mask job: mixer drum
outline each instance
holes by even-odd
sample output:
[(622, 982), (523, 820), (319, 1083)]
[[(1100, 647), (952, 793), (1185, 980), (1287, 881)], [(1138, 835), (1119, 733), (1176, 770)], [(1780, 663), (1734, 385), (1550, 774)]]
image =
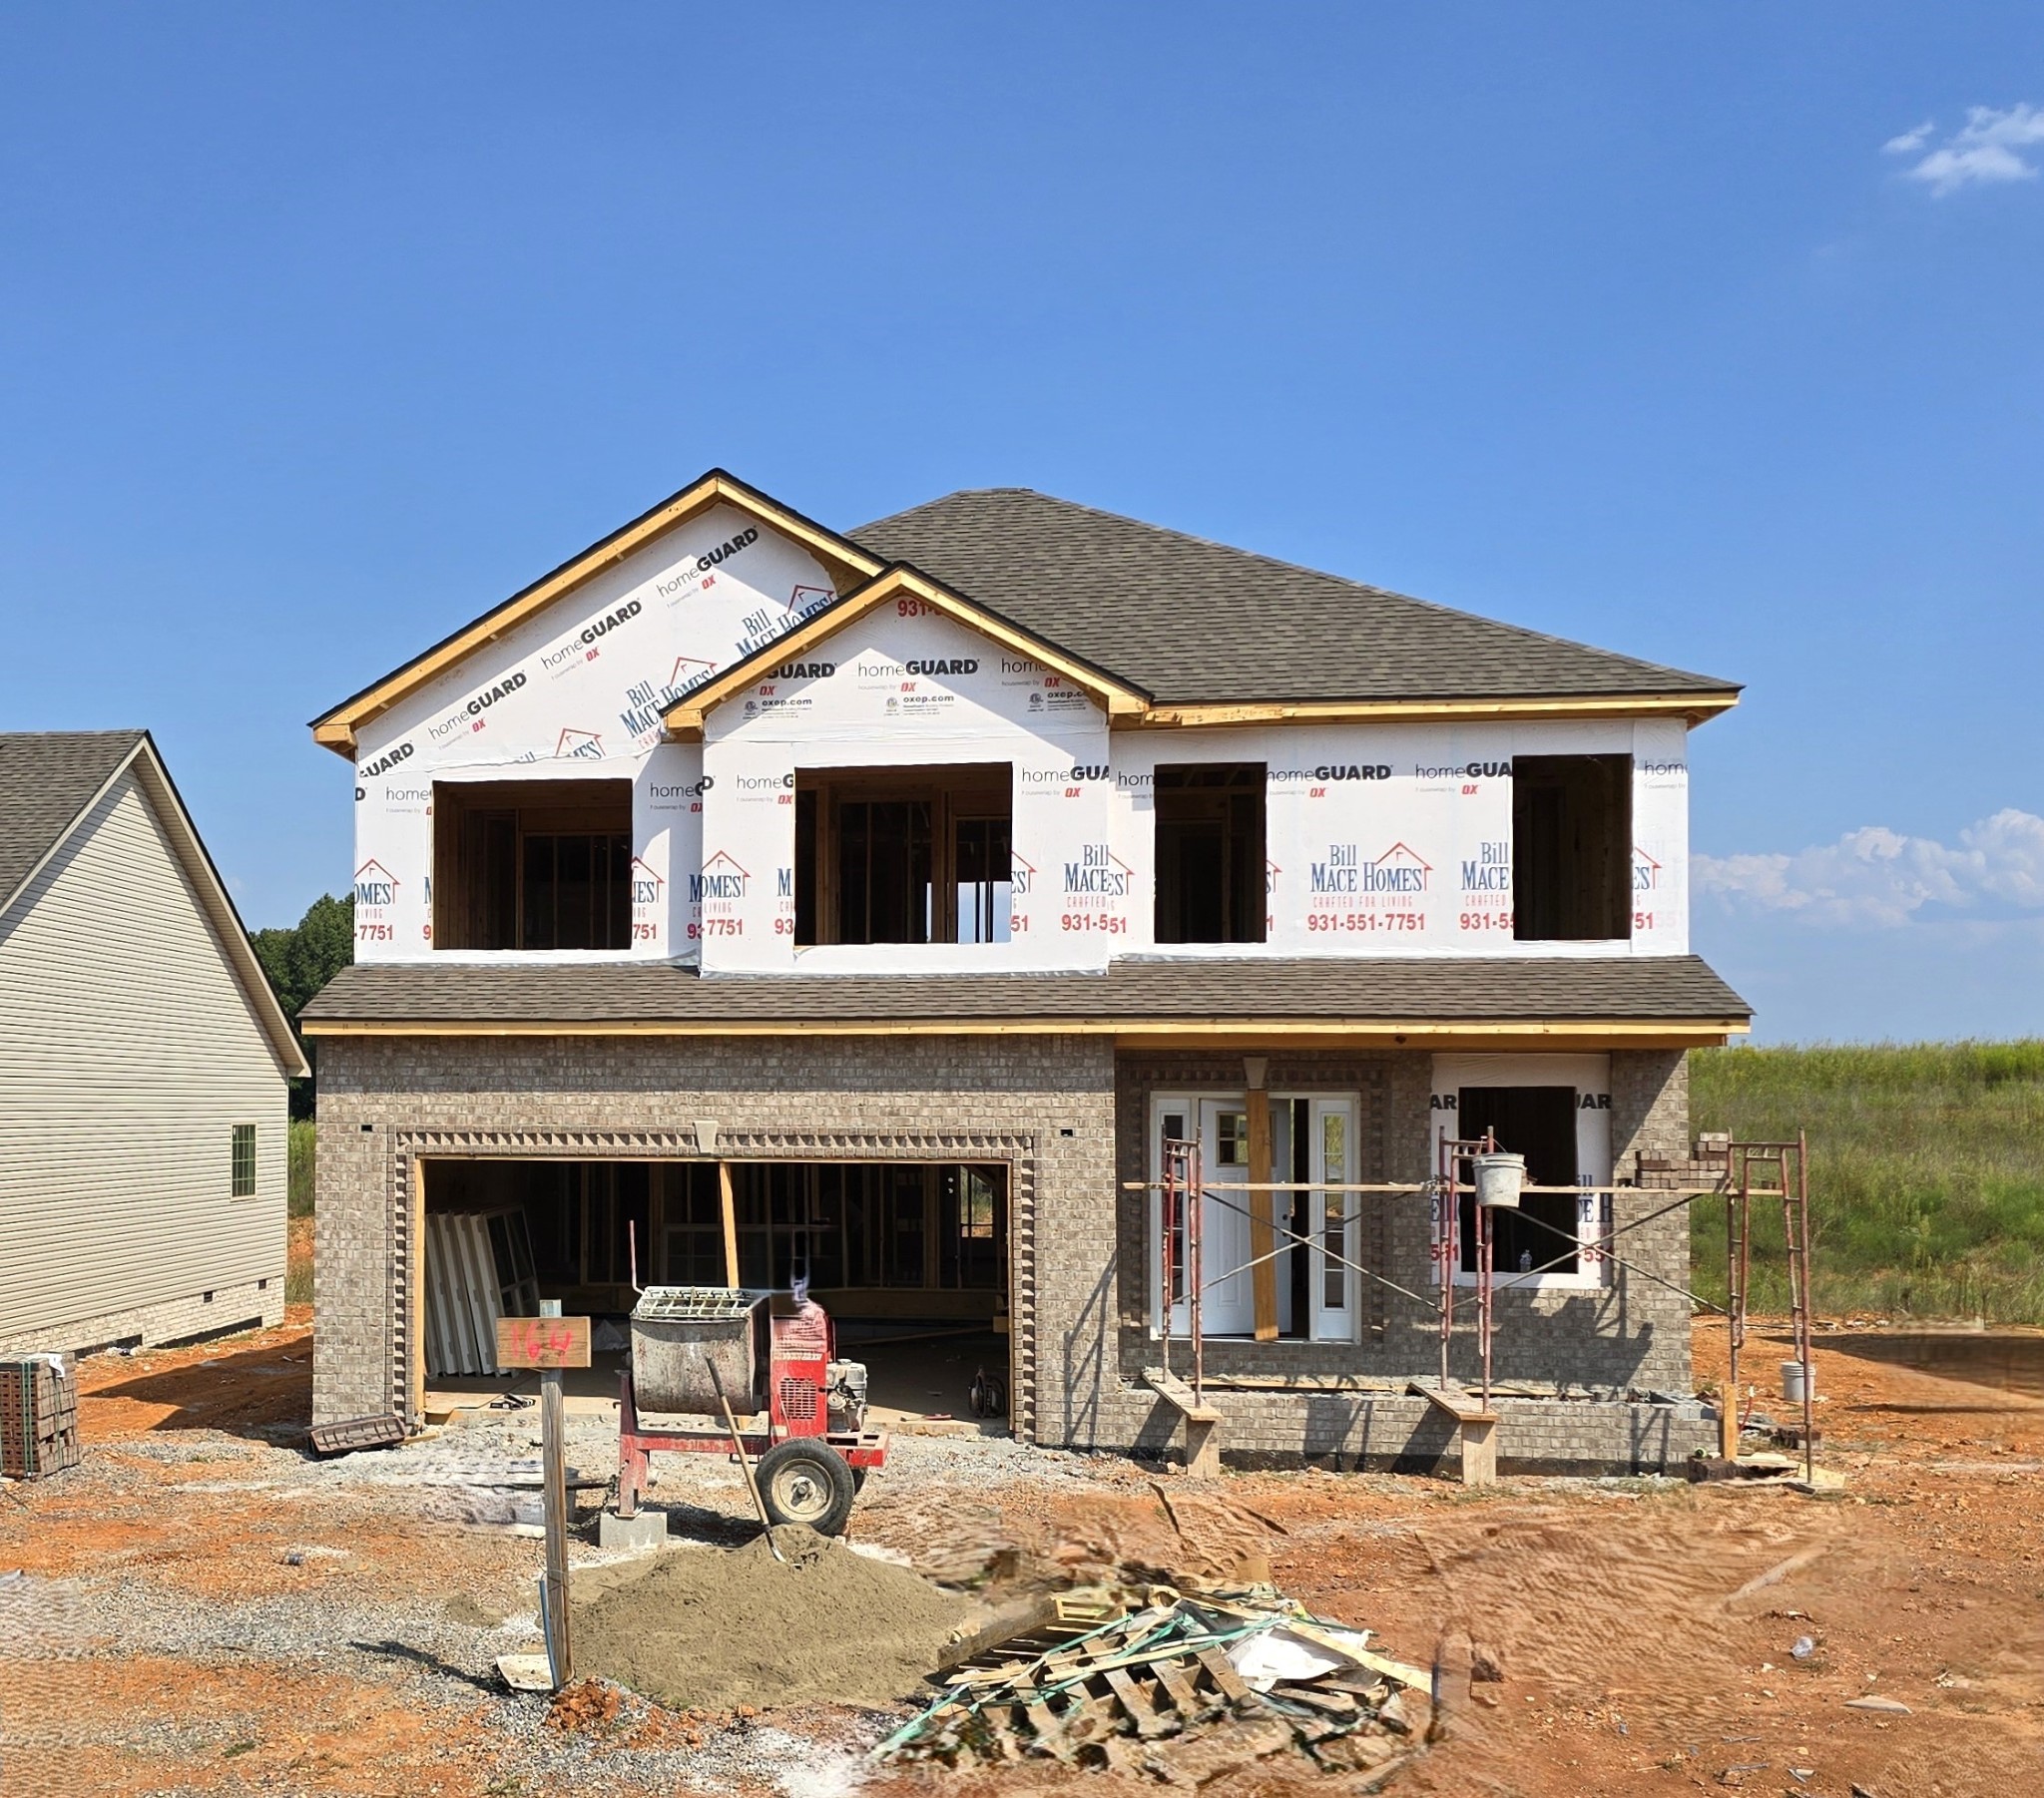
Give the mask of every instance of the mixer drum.
[(766, 1378), (769, 1362), (767, 1293), (718, 1287), (656, 1286), (642, 1291), (630, 1319), (633, 1385), (637, 1405), (644, 1411), (721, 1417), (718, 1384), (736, 1412), (751, 1415), (766, 1408)]

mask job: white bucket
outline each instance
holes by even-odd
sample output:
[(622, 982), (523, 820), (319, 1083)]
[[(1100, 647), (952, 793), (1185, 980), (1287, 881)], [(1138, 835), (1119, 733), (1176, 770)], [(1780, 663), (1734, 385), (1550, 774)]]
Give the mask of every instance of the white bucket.
[[(1805, 1395), (1805, 1370), (1802, 1362), (1790, 1360), (1781, 1364), (1781, 1379), (1784, 1402), (1794, 1405), (1802, 1405)], [(1814, 1396), (1814, 1366), (1807, 1370), (1807, 1388), (1810, 1396)]]
[(1479, 1206), (1502, 1208), (1518, 1208), (1525, 1176), (1525, 1161), (1523, 1155), (1506, 1152), (1495, 1152), (1474, 1156), (1476, 1202)]

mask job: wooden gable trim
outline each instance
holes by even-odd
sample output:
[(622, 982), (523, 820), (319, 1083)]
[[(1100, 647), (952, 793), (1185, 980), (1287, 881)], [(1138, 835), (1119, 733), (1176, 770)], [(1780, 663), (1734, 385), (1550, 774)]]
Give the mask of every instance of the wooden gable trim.
[(1147, 697), (1091, 665), (987, 611), (907, 564), (895, 564), (741, 662), (721, 672), (668, 707), (663, 716), (669, 740), (700, 741), (709, 712), (784, 662), (799, 660), (811, 649), (891, 601), (912, 600), (951, 619), (1017, 655), (1037, 663), (1089, 693), (1113, 718), (1134, 717), (1149, 705)]
[(719, 469), (712, 471), (407, 664), (311, 722), (313, 740), (352, 760), (360, 727), (486, 645), (523, 624), (588, 581), (714, 505), (727, 502), (812, 551), (845, 584), (869, 581), (884, 566), (867, 552)]
[(1507, 697), (1169, 704), (1146, 706), (1140, 713), (1115, 720), (1125, 728), (1202, 728), (1275, 723), (1334, 723), (1380, 721), (1474, 721), (1540, 719), (1587, 719), (1679, 716), (1696, 725), (1737, 705), (1738, 693), (1701, 692), (1693, 693)]

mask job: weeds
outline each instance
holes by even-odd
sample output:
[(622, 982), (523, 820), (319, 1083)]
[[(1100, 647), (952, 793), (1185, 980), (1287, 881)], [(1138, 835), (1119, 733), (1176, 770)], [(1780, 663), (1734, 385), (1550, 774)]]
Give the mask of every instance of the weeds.
[(292, 1218), (310, 1215), (314, 1208), (316, 1149), (316, 1126), (310, 1120), (295, 1120), (287, 1124), (287, 1214)]
[[(1815, 1300), (1821, 1311), (1871, 1311), (1887, 1315), (2044, 1323), (2044, 1040), (2014, 1043), (1699, 1051), (1691, 1057), (1693, 1127), (1751, 1139), (1781, 1139), (1803, 1127), (1809, 1134)], [(1714, 1299), (1724, 1298), (1724, 1206), (1705, 1199), (1692, 1208), (1692, 1246), (1697, 1288)], [(1752, 1301), (1756, 1308), (1785, 1308), (1779, 1209), (1757, 1204)]]

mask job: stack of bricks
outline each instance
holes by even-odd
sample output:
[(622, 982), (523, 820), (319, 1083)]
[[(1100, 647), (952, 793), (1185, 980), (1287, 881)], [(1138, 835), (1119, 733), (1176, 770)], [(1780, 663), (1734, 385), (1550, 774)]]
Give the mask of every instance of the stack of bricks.
[(1636, 1158), (1635, 1182), (1639, 1187), (1666, 1190), (1700, 1187), (1710, 1188), (1722, 1185), (1728, 1179), (1730, 1160), (1730, 1132), (1706, 1132), (1698, 1135), (1689, 1158), (1652, 1157), (1643, 1151)]
[(75, 1375), (68, 1366), (53, 1365), (53, 1358), (40, 1356), (16, 1361), (0, 1361), (0, 1475), (13, 1479), (37, 1478), (77, 1466), (80, 1456)]

